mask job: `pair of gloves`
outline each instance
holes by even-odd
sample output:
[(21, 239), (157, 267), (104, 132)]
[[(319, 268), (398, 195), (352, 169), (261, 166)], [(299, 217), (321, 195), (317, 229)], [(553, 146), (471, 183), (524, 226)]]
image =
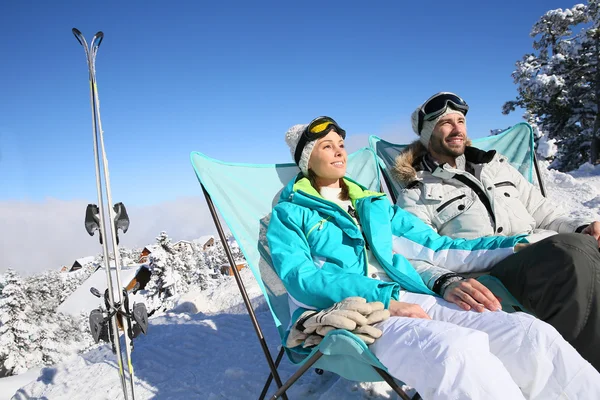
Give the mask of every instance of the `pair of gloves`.
[(305, 311), (291, 329), (286, 342), (286, 347), (292, 348), (302, 344), (303, 348), (315, 346), (320, 343), (324, 336), (329, 332), (336, 329), (345, 329), (353, 333), (364, 341), (367, 345), (371, 344), (382, 335), (382, 331), (372, 325), (390, 318), (390, 311), (384, 308), (383, 302), (373, 302), (367, 303), (366, 299), (359, 297), (349, 297), (322, 311)]

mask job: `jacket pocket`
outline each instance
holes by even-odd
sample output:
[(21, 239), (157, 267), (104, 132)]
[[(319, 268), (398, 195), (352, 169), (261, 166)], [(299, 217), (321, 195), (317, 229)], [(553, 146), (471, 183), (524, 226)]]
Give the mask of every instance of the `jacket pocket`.
[(511, 186), (515, 188), (516, 190), (516, 186), (513, 182), (507, 181), (502, 181), (504, 182), (499, 182), (494, 184), (495, 187), (497, 188), (507, 186)]
[(439, 231), (446, 224), (455, 218), (461, 215), (471, 207), (474, 202), (473, 197), (462, 190), (454, 190), (454, 191), (447, 193), (441, 204), (437, 205), (434, 211), (434, 223)]
[(437, 206), (436, 212), (440, 212), (454, 202), (455, 202), (466, 197), (466, 195), (464, 194), (462, 194), (449, 200), (445, 202), (438, 207)]
[(521, 201), (521, 195), (517, 187), (511, 182), (500, 182), (495, 184), (495, 209), (498, 216), (499, 224), (498, 228), (502, 226), (505, 235), (529, 232), (536, 227), (535, 221), (527, 209), (525, 204)]
[(325, 218), (320, 220), (314, 225), (309, 229), (306, 235), (307, 241), (310, 236), (315, 230), (322, 230), (324, 225), (331, 217), (332, 216)]
[(513, 199), (519, 199), (519, 193), (518, 189), (514, 183), (508, 181), (499, 182), (494, 184), (495, 188), (496, 188), (495, 193), (497, 197), (503, 198), (509, 202)]

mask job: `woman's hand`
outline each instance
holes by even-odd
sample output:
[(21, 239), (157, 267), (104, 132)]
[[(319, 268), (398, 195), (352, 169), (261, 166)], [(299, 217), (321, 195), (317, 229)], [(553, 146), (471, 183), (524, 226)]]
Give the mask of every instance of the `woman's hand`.
[(432, 319), (419, 305), (411, 303), (402, 302), (394, 300), (390, 300), (389, 309), (391, 316), (406, 317), (413, 318)]

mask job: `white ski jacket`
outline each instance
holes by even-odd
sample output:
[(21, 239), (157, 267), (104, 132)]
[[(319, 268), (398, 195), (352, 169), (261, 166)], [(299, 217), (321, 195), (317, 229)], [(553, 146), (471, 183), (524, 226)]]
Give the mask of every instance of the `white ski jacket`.
[[(591, 222), (569, 218), (562, 209), (545, 198), (537, 188), (529, 182), (508, 162), (507, 158), (492, 150), (486, 152), (467, 145), (464, 156), (456, 160), (465, 168), (452, 168), (448, 164), (438, 165), (426, 154), (426, 148), (417, 140), (398, 156), (393, 171), (395, 178), (405, 187), (396, 200), (399, 206), (412, 213), (431, 226), (441, 235), (453, 237), (472, 238), (495, 235), (510, 236), (520, 234), (530, 234), (528, 241), (533, 242), (557, 233), (572, 233)], [(444, 273), (453, 272), (425, 264), (416, 268), (430, 289), (436, 279)]]

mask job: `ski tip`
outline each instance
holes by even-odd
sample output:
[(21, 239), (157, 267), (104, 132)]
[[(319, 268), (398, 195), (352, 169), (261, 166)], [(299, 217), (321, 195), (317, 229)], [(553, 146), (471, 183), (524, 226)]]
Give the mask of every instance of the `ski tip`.
[(80, 44), (85, 47), (84, 41), (85, 41), (81, 32), (76, 28), (72, 28), (72, 32)]
[(98, 31), (94, 36), (92, 40), (92, 48), (98, 48), (100, 45), (104, 37), (104, 35), (102, 31)]

